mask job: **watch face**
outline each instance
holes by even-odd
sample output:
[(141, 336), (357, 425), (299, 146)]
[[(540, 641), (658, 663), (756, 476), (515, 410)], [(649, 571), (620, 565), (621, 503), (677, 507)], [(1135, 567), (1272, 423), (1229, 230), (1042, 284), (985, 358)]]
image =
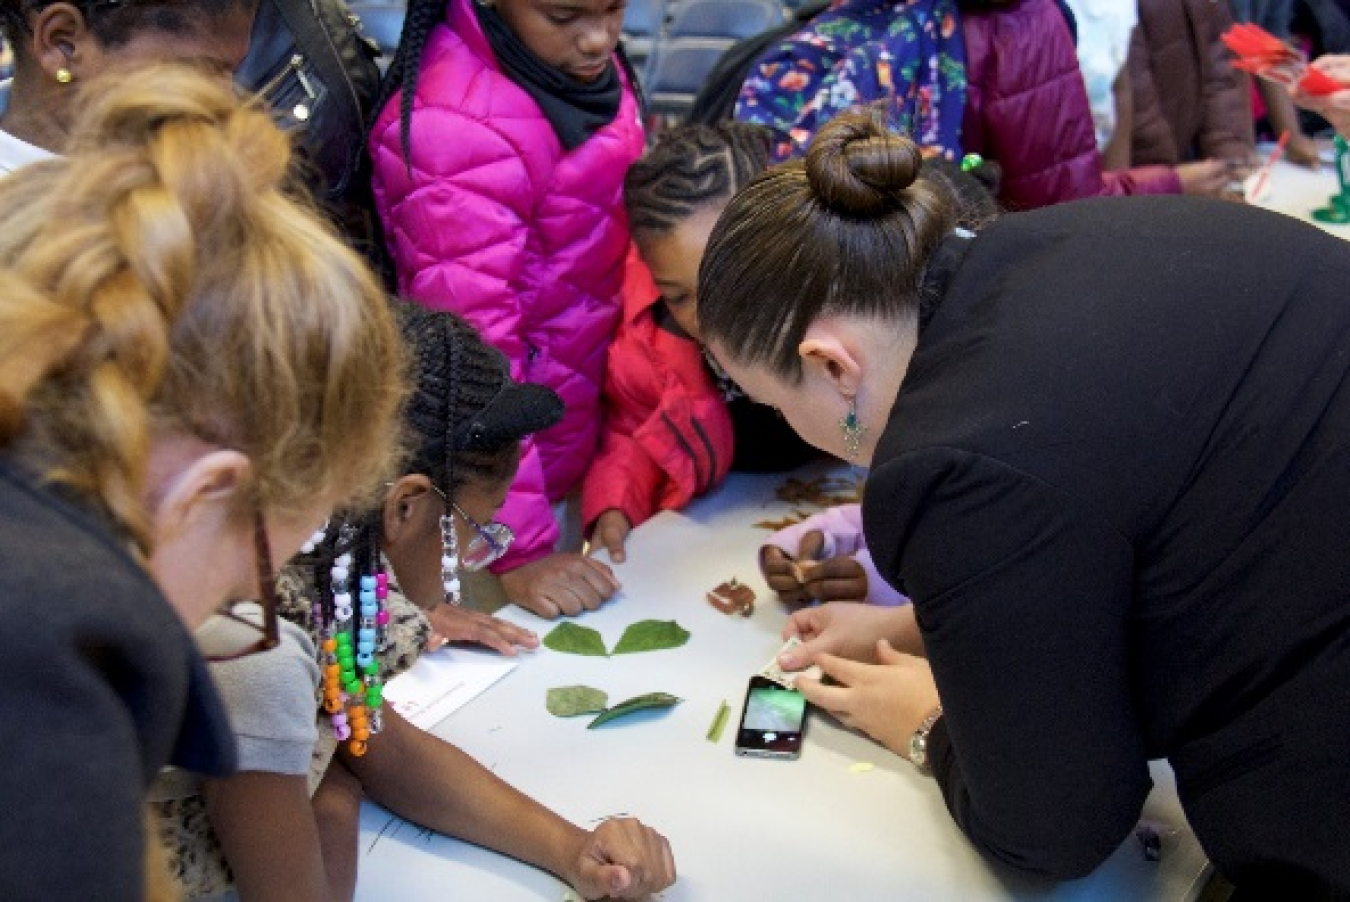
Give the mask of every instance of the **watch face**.
[(911, 737), (909, 745), (909, 758), (914, 765), (921, 768), (925, 766), (927, 757), (926, 750), (927, 739), (926, 735), (921, 732)]

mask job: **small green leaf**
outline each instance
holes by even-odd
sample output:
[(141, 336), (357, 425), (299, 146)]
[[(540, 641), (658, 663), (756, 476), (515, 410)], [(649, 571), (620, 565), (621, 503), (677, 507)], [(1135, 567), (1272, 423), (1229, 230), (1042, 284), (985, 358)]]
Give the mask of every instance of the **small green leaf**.
[(548, 711), (559, 718), (605, 711), (607, 703), (607, 692), (590, 687), (577, 685), (547, 689), (546, 706)]
[(641, 710), (672, 707), (683, 700), (667, 693), (655, 692), (630, 699), (614, 706), (605, 711), (588, 724), (588, 729), (593, 729), (616, 718), (622, 717)]
[(612, 652), (614, 655), (680, 647), (688, 641), (690, 633), (674, 621), (645, 620), (634, 623), (627, 628)]
[(592, 656), (607, 656), (604, 640), (596, 630), (567, 621), (557, 625), (543, 640), (543, 644), (549, 648), (559, 652)]

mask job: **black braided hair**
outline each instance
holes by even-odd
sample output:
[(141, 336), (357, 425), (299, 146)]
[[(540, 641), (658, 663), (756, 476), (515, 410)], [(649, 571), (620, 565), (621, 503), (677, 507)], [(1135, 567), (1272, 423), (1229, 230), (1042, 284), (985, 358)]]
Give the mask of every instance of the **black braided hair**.
[(521, 439), (556, 423), (563, 414), (563, 404), (554, 392), (541, 386), (515, 383), (510, 376), (508, 361), (502, 353), (485, 342), (469, 324), (451, 313), (432, 311), (414, 304), (400, 303), (394, 305), (412, 358), (414, 390), (406, 405), (404, 419), (410, 453), (405, 472), (424, 473), (451, 500), (467, 482), (499, 483), (512, 478)]
[(411, 119), (415, 89), (419, 78), (423, 53), (429, 36), (434, 26), (444, 19), (446, 12), (446, 0), (408, 0), (403, 26), (396, 52), (383, 77), (378, 97), (372, 108), (377, 116), (395, 93), (401, 91), (400, 106), (400, 128), (401, 148), (405, 164), (411, 166)]
[[(429, 310), (415, 304), (399, 301), (392, 306), (407, 345), (414, 388), (405, 405), (403, 423), (408, 452), (402, 472), (424, 474), (451, 500), (467, 482), (499, 484), (513, 477), (521, 439), (556, 423), (563, 416), (563, 404), (554, 392), (541, 386), (513, 382), (505, 356), (484, 341), (470, 325), (454, 314)], [(331, 623), (333, 602), (329, 569), (340, 555), (350, 552), (356, 573), (373, 573), (378, 566), (383, 523), (380, 508), (372, 510), (339, 512), (327, 524), (323, 537), (312, 550), (297, 556), (295, 563), (310, 569), (310, 580), (325, 616)]]
[[(253, 6), (255, 0), (114, 0), (71, 0), (83, 15), (91, 30), (100, 43), (109, 47), (123, 45), (138, 33), (155, 32), (174, 34), (191, 34), (204, 27), (201, 22), (203, 14), (209, 19), (217, 19), (237, 9)], [(28, 16), (54, 4), (60, 0), (0, 0), (0, 31), (9, 42), (16, 55), (27, 55), (26, 41), (22, 38), (29, 31)]]
[(977, 232), (1003, 212), (996, 198), (1002, 175), (999, 165), (971, 153), (964, 162), (951, 161), (939, 156), (927, 157), (923, 163), (920, 177), (939, 182), (947, 188), (955, 199), (958, 210), (957, 225)]
[(632, 234), (657, 236), (667, 234), (687, 218), (714, 203), (727, 200), (768, 165), (770, 156), (770, 132), (762, 126), (743, 122), (725, 121), (714, 124), (693, 124), (681, 126), (662, 133), (653, 147), (627, 171), (625, 181), (624, 198)]

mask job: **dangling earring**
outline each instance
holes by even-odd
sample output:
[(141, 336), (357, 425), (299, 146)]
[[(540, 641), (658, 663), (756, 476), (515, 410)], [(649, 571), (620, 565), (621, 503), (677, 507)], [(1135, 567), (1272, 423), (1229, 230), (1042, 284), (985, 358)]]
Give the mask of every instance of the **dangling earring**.
[(858, 415), (856, 396), (849, 398), (849, 409), (846, 415), (838, 422), (841, 430), (848, 460), (852, 462), (856, 462), (861, 450), (862, 440), (867, 431), (867, 427), (863, 425)]
[(66, 85), (71, 83), (74, 79), (73, 73), (67, 67), (60, 67), (55, 73), (55, 79), (59, 84)]
[(442, 577), (445, 600), (452, 605), (460, 605), (459, 591), (460, 593), (458, 542), (451, 509), (439, 519), (442, 538)]

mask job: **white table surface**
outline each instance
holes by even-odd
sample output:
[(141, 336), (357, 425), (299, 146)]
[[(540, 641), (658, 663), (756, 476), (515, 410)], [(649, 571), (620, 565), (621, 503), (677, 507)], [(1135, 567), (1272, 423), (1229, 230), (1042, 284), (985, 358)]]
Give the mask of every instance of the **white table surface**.
[[(966, 841), (946, 811), (937, 785), (899, 757), (812, 709), (800, 760), (782, 761), (736, 757), (732, 748), (747, 680), (778, 648), (785, 611), (758, 575), (755, 553), (767, 532), (750, 524), (790, 510), (773, 496), (783, 477), (733, 476), (719, 492), (680, 513), (665, 513), (634, 531), (627, 563), (616, 568), (625, 588), (619, 598), (578, 621), (599, 631), (611, 648), (627, 625), (644, 618), (675, 619), (693, 634), (683, 648), (596, 660), (539, 649), (493, 687), (442, 722), (434, 731), (460, 746), (502, 777), (576, 823), (587, 825), (620, 812), (638, 816), (670, 838), (680, 879), (659, 897), (666, 901), (863, 902), (900, 899), (1182, 900), (1196, 898), (1208, 874), (1208, 864), (1184, 821), (1167, 766), (1157, 763), (1145, 815), (1165, 835), (1161, 862), (1147, 862), (1133, 836), (1089, 878), (1051, 888), (1030, 887), (992, 869)], [(567, 889), (556, 877), (502, 856), (418, 828), (369, 803), (362, 811), (359, 900), (562, 900)], [(685, 701), (667, 712), (637, 714), (596, 730), (585, 729), (590, 717), (556, 718), (545, 711), (546, 689), (574, 683), (604, 689), (613, 703), (652, 691), (671, 692)], [(753, 618), (721, 614), (703, 599), (706, 591), (732, 575), (753, 586), (760, 595)], [(722, 700), (733, 709), (720, 743), (704, 738)], [(545, 634), (552, 625), (513, 607), (503, 615)], [(860, 761), (875, 765), (869, 772), (851, 770)], [(446, 654), (473, 656), (480, 652), (455, 650)]]
[(1333, 166), (1323, 165), (1318, 171), (1282, 160), (1272, 166), (1268, 193), (1259, 200), (1257, 205), (1286, 214), (1316, 225), (1331, 234), (1350, 240), (1350, 224), (1334, 224), (1317, 222), (1311, 217), (1312, 210), (1327, 206), (1329, 198), (1339, 192), (1339, 184)]

